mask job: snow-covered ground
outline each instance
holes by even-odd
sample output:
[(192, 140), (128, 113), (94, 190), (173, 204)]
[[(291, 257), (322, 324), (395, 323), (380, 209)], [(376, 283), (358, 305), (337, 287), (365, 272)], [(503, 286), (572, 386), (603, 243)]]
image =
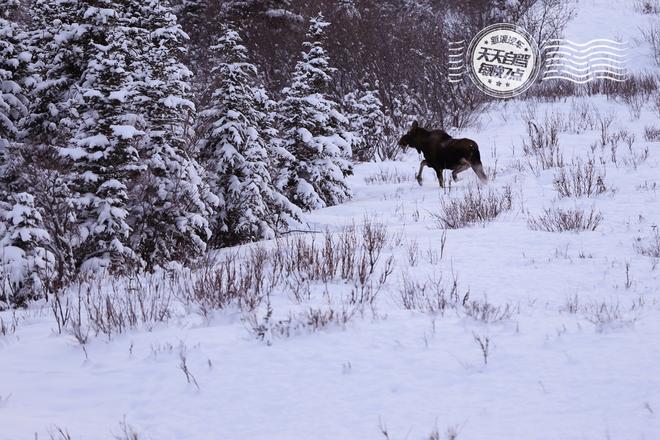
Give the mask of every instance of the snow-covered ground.
[[(56, 433), (58, 427), (69, 432), (72, 440), (124, 438), (123, 422), (137, 433), (139, 439), (425, 439), (437, 430), (441, 439), (660, 439), (660, 270), (658, 260), (639, 252), (637, 244), (652, 245), (660, 216), (660, 142), (644, 140), (645, 126), (660, 126), (656, 110), (647, 102), (639, 119), (633, 121), (626, 106), (600, 97), (570, 99), (557, 103), (501, 103), (482, 116), (480, 125), (459, 135), (477, 140), (486, 169), (496, 177), (482, 191), (511, 189), (513, 206), (491, 222), (446, 231), (446, 243), (437, 221), (443, 201), (479, 187), (475, 174), (467, 170), (450, 190), (440, 190), (432, 170), (426, 169), (422, 188), (414, 179), (420, 157), (410, 150), (401, 161), (358, 165), (349, 181), (355, 195), (351, 202), (309, 214), (310, 231), (339, 231), (346, 225), (361, 224), (366, 217), (387, 227), (387, 238), (379, 268), (392, 255), (394, 269), (372, 306), (344, 325), (330, 325), (317, 331), (299, 330), (286, 337), (268, 334), (265, 341), (256, 338), (245, 315), (233, 306), (205, 318), (178, 304), (169, 322), (108, 337), (93, 337), (82, 347), (71, 334), (59, 334), (49, 303), (25, 311), (0, 313), (8, 334), (0, 337), (0, 440), (63, 438)], [(593, 127), (569, 127), (559, 133), (559, 143), (565, 162), (594, 155), (608, 191), (595, 196), (560, 198), (553, 184), (557, 169), (532, 171), (521, 147), (527, 131), (522, 117), (534, 106), (537, 124), (559, 113), (565, 124), (580, 122), (571, 108), (592, 105)], [(617, 36), (632, 39), (645, 17), (634, 12), (631, 3), (581, 0), (580, 13), (566, 33), (575, 40)], [(403, 308), (401, 292), (412, 279), (421, 285), (442, 279), (447, 286), (456, 276), (459, 294), (493, 309), (484, 320), (459, 305), (438, 313)], [(597, 209), (604, 219), (595, 231), (554, 233), (530, 230), (527, 219), (554, 207)], [(283, 319), (289, 311), (330, 303), (336, 308), (346, 301), (334, 294), (346, 290), (335, 282), (326, 293), (321, 282), (312, 284), (313, 296), (300, 302), (281, 292), (272, 298), (273, 315)], [(610, 146), (590, 148), (601, 139), (596, 117), (614, 116), (608, 132), (611, 136), (623, 129), (635, 136), (630, 148), (620, 139), (615, 164)], [(324, 234), (303, 234), (306, 240), (319, 240)], [(182, 370), (182, 355), (192, 380)]]

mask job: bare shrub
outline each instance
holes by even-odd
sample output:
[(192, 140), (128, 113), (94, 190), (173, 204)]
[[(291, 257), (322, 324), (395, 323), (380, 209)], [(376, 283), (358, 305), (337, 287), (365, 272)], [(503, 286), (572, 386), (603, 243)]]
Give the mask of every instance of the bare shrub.
[(635, 0), (634, 5), (634, 10), (639, 13), (646, 14), (660, 14), (660, 0)]
[(650, 237), (644, 238), (638, 237), (635, 242), (634, 247), (637, 252), (642, 255), (651, 257), (656, 258), (660, 258), (660, 233), (657, 227), (653, 227), (654, 232)]
[[(246, 321), (251, 331), (257, 338), (270, 343), (272, 337), (286, 337), (303, 332), (314, 332), (332, 325), (343, 326), (356, 316), (360, 316), (367, 310), (374, 311), (375, 301), (394, 269), (394, 260), (392, 256), (383, 259), (382, 252), (388, 240), (385, 225), (366, 217), (361, 226), (351, 225), (336, 233), (327, 231), (319, 241), (316, 237), (290, 236), (279, 239), (274, 250), (268, 254), (266, 266), (269, 288), (265, 290), (260, 306), (244, 311)], [(302, 303), (311, 299), (313, 285), (321, 286), (328, 304), (324, 307), (312, 306), (301, 312), (291, 312), (284, 318), (277, 318), (271, 306), (270, 293), (275, 288), (290, 293), (296, 302)], [(337, 292), (330, 296), (331, 289)]]
[(546, 115), (544, 122), (539, 124), (531, 120), (527, 121), (527, 137), (523, 139), (523, 151), (528, 160), (530, 168), (534, 171), (547, 169), (564, 165), (563, 157), (559, 148), (559, 129), (561, 126), (561, 119), (556, 115)]
[(282, 319), (275, 319), (269, 302), (265, 313), (262, 317), (255, 313), (245, 317), (253, 335), (258, 339), (270, 345), (273, 338), (287, 338), (301, 334), (317, 332), (332, 326), (343, 328), (355, 317), (359, 315), (359, 309), (355, 307), (348, 307), (344, 304), (336, 308), (331, 305), (323, 307), (310, 307), (301, 312), (290, 311), (287, 317)]
[(634, 94), (630, 94), (623, 97), (623, 101), (626, 105), (632, 120), (637, 120), (641, 117), (641, 113), (644, 105), (647, 100), (647, 97), (640, 93), (636, 93)]
[(487, 336), (479, 335), (473, 332), (473, 338), (475, 342), (479, 347), (481, 351), (484, 363), (484, 365), (487, 365), (490, 351), (490, 338)]
[(543, 214), (536, 217), (530, 216), (527, 221), (529, 228), (533, 230), (550, 232), (579, 231), (594, 231), (603, 220), (602, 214), (593, 207), (588, 212), (581, 208), (567, 209), (556, 207), (554, 208), (546, 208)]
[(379, 169), (379, 171), (372, 175), (365, 177), (365, 184), (398, 184), (411, 181), (414, 179), (414, 175), (408, 175), (400, 174), (397, 169), (391, 170)]
[(510, 319), (513, 312), (512, 306), (508, 304), (497, 306), (491, 303), (487, 299), (481, 300), (471, 300), (469, 290), (461, 293), (457, 276), (453, 275), (451, 281), (445, 282), (441, 273), (440, 275), (422, 282), (407, 275), (402, 276), (402, 284), (399, 290), (400, 303), (404, 309), (442, 315), (448, 310), (456, 311), (474, 320), (487, 324), (498, 322)]
[(562, 131), (578, 134), (588, 130), (594, 130), (597, 126), (597, 119), (598, 111), (591, 103), (583, 99), (573, 99), (571, 102), (571, 107), (567, 116), (562, 119)]
[[(95, 335), (103, 334), (110, 339), (113, 335), (141, 327), (152, 328), (156, 323), (165, 322), (172, 316), (171, 303), (173, 288), (162, 275), (152, 275), (124, 277), (113, 277), (105, 275), (92, 279), (83, 279), (72, 285), (68, 292), (60, 292), (55, 298), (56, 306), (50, 307), (60, 330), (68, 332), (82, 345), (86, 343), (91, 332)], [(62, 303), (63, 295), (73, 295), (73, 300), (67, 299)]]
[(19, 321), (15, 311), (13, 309), (11, 317), (11, 320), (6, 321), (1, 315), (0, 318), (0, 336), (6, 336), (15, 334), (19, 323)]
[(139, 440), (140, 438), (136, 430), (131, 426), (127, 422), (125, 417), (119, 424), (120, 432), (114, 435), (115, 440)]
[(199, 392), (200, 388), (195, 376), (191, 372), (187, 362), (187, 347), (182, 343), (179, 348), (179, 360), (180, 358), (179, 368), (185, 376), (186, 380), (188, 384), (193, 384)]
[(634, 149), (630, 143), (628, 146), (628, 154), (621, 157), (621, 162), (623, 165), (631, 167), (636, 170), (638, 166), (645, 162), (648, 158), (650, 153), (648, 145), (641, 149)]
[(404, 134), (409, 127), (402, 125), (399, 128), (398, 124), (396, 129), (387, 128), (382, 137), (377, 144), (376, 149), (376, 153), (379, 159), (383, 161), (386, 160), (394, 160), (401, 151), (398, 141), (403, 132)]
[(660, 93), (657, 93), (657, 91), (654, 95), (653, 102), (653, 106), (659, 118), (660, 116)]
[(573, 161), (570, 165), (561, 167), (554, 177), (553, 184), (561, 197), (590, 197), (601, 194), (608, 190), (604, 182), (605, 174), (604, 170), (598, 170), (592, 158), (584, 162), (578, 159)]
[(511, 187), (505, 186), (502, 191), (491, 188), (485, 190), (480, 187), (468, 187), (465, 191), (462, 198), (455, 198), (443, 199), (441, 203), (442, 208), (440, 214), (433, 214), (439, 228), (457, 229), (472, 224), (480, 224), (484, 225), (488, 222), (493, 220), (503, 212), (510, 210), (512, 207), (512, 194)]
[(250, 310), (254, 308), (260, 303), (268, 281), (264, 273), (267, 256), (266, 250), (257, 246), (252, 248), (246, 257), (241, 259), (234, 253), (230, 253), (217, 260), (209, 260), (205, 266), (195, 274), (189, 274), (180, 291), (180, 296), (186, 305), (196, 305), (203, 316), (208, 317), (213, 310), (222, 310), (234, 304), (242, 310)]
[(608, 302), (604, 301), (586, 304), (583, 308), (583, 313), (586, 320), (595, 325), (597, 330), (601, 331), (609, 327), (617, 327), (628, 326), (636, 321), (636, 306), (634, 305), (628, 310), (623, 310), (618, 302)]
[(599, 93), (603, 93), (609, 98), (626, 102), (626, 99), (634, 95), (640, 95), (645, 103), (653, 93), (658, 90), (658, 78), (656, 74), (652, 73), (627, 74), (625, 81), (612, 81), (602, 80), (603, 82), (599, 84), (600, 88), (598, 89)]
[(442, 276), (422, 282), (411, 278), (405, 274), (402, 278), (402, 285), (399, 291), (401, 304), (406, 310), (414, 310), (423, 312), (443, 315), (446, 310), (451, 309), (456, 309), (469, 300), (469, 292), (462, 294), (459, 293), (458, 280), (455, 275), (450, 283), (445, 283)]
[(59, 426), (55, 426), (50, 429), (49, 435), (50, 439), (51, 440), (72, 440), (72, 436), (70, 434), (66, 429)]
[(660, 20), (654, 18), (648, 26), (640, 28), (640, 30), (642, 37), (649, 45), (651, 49), (654, 60), (656, 65), (660, 65)]
[(507, 320), (511, 317), (513, 310), (510, 304), (506, 304), (503, 306), (496, 306), (484, 299), (485, 300), (472, 300), (464, 303), (464, 311), (466, 315), (475, 320), (485, 323), (492, 323)]
[(615, 116), (613, 113), (607, 113), (602, 115), (598, 115), (598, 127), (600, 135), (600, 141), (601, 147), (605, 147), (608, 143), (609, 139), (610, 139), (609, 132), (610, 127), (614, 120)]
[(660, 128), (653, 126), (645, 126), (644, 135), (644, 139), (649, 142), (660, 142)]

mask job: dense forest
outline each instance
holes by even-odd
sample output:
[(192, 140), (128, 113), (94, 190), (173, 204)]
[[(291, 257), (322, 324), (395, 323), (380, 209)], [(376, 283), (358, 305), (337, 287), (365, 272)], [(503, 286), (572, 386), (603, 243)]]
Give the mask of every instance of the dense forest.
[(304, 221), (304, 212), (341, 203), (352, 196), (344, 178), (352, 173), (352, 162), (391, 159), (398, 153), (396, 139), (413, 118), (437, 127), (465, 127), (488, 101), (467, 82), (447, 83), (447, 43), (467, 39), (485, 25), (502, 21), (521, 23), (539, 40), (557, 36), (573, 12), (562, 0), (475, 0), (460, 2), (445, 0), (257, 0), (235, 1), (188, 0), (169, 3), (157, 0), (0, 0), (0, 238), (3, 286), (0, 307), (19, 304), (64, 286), (84, 271), (106, 270), (115, 273), (145, 270), (175, 262), (188, 263), (208, 250), (277, 236)]

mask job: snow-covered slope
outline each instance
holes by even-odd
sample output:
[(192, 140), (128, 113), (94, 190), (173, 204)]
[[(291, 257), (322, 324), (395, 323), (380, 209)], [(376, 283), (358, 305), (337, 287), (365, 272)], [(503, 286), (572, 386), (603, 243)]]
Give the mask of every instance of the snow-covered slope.
[[(344, 226), (368, 221), (385, 224), (387, 237), (378, 269), (392, 255), (394, 268), (376, 299), (343, 325), (333, 324), (312, 332), (313, 325), (301, 325), (286, 337), (272, 331), (262, 340), (254, 336), (254, 322), (235, 306), (205, 315), (172, 299), (170, 320), (109, 337), (91, 335), (83, 347), (71, 333), (58, 334), (50, 303), (13, 313), (0, 312), (6, 335), (0, 334), (0, 440), (63, 438), (56, 430), (69, 431), (72, 440), (130, 438), (126, 431), (134, 430), (140, 439), (317, 439), (425, 439), (437, 431), (439, 439), (660, 439), (660, 345), (660, 263), (640, 250), (653, 246), (660, 217), (660, 142), (644, 139), (645, 127), (660, 127), (656, 110), (647, 102), (639, 119), (633, 119), (625, 105), (599, 97), (570, 99), (556, 104), (519, 102), (501, 103), (482, 116), (480, 126), (460, 134), (478, 142), (484, 164), (493, 178), (488, 187), (479, 187), (475, 175), (467, 170), (450, 190), (440, 190), (432, 170), (426, 169), (421, 188), (414, 179), (420, 157), (410, 150), (401, 161), (358, 165), (349, 182), (356, 197), (348, 203), (314, 212), (307, 217), (310, 231), (341, 231)], [(560, 118), (559, 146), (567, 166), (575, 158), (593, 157), (607, 191), (594, 196), (560, 198), (553, 184), (558, 169), (538, 169), (522, 149), (528, 131), (523, 118), (533, 111), (540, 126), (547, 119)], [(637, 23), (648, 18), (635, 13), (630, 3), (581, 0), (580, 13), (566, 35), (580, 41), (620, 32), (622, 38), (634, 38)], [(477, 189), (502, 194), (510, 186), (513, 206), (491, 222), (445, 231), (437, 225), (443, 202)], [(308, 299), (280, 292), (271, 298), (274, 321), (316, 306), (341, 311), (350, 301), (344, 296), (352, 287), (340, 282), (312, 282)], [(604, 218), (595, 231), (555, 233), (531, 230), (527, 222), (552, 207), (596, 209)], [(455, 277), (460, 297), (443, 312), (405, 309), (405, 291), (425, 292), (437, 299), (438, 285), (450, 290)], [(602, 134), (598, 124), (613, 116), (606, 134), (617, 139), (618, 149), (600, 145)], [(323, 232), (299, 234), (305, 240), (323, 242)], [(264, 323), (268, 312), (263, 303), (255, 316)], [(581, 120), (576, 109), (589, 107), (589, 116)], [(270, 250), (277, 244), (268, 241), (261, 246)], [(233, 251), (247, 253), (254, 245)]]

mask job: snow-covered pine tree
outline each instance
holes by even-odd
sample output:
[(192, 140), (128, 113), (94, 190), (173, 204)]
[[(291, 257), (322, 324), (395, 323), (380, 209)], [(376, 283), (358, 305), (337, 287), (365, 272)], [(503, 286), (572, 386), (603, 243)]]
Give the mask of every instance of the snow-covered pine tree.
[(29, 56), (24, 47), (20, 29), (17, 23), (12, 21), (10, 14), (18, 5), (17, 0), (0, 0), (0, 166), (4, 165), (10, 144), (18, 138), (19, 130), (19, 122), (27, 113), (27, 104), (28, 100), (23, 85), (27, 61), (29, 61)]
[(257, 68), (248, 62), (247, 52), (237, 32), (228, 26), (223, 26), (217, 44), (211, 48), (214, 54), (212, 75), (218, 86), (213, 95), (210, 108), (203, 112), (205, 130), (201, 143), (202, 156), (208, 172), (212, 191), (219, 196), (221, 201), (213, 220), (213, 244), (221, 246), (274, 237), (277, 232), (300, 220), (301, 211), (278, 191), (271, 178), (269, 164), (278, 164), (278, 149), (269, 147), (268, 141), (272, 133), (267, 113), (268, 97), (256, 84)]
[(133, 247), (151, 268), (157, 264), (174, 260), (186, 261), (195, 257), (205, 250), (210, 236), (209, 219), (218, 200), (204, 181), (204, 170), (191, 155), (191, 127), (194, 122), (195, 108), (190, 95), (190, 84), (191, 72), (178, 60), (187, 35), (183, 32), (170, 8), (164, 1), (150, 0), (145, 2), (131, 1), (136, 22), (143, 28), (133, 39), (138, 45), (143, 68), (139, 77), (140, 111), (146, 134), (139, 146), (140, 162), (147, 167), (135, 183), (130, 193), (132, 238)]
[(25, 82), (29, 97), (29, 113), (22, 121), (21, 145), (14, 157), (12, 185), (17, 192), (27, 191), (34, 196), (34, 205), (42, 214), (43, 224), (51, 239), (50, 249), (56, 261), (53, 279), (55, 287), (65, 284), (76, 271), (74, 250), (78, 237), (78, 232), (74, 192), (68, 187), (72, 184), (72, 161), (60, 155), (61, 147), (68, 146), (78, 127), (78, 117), (74, 112), (80, 95), (77, 89), (86, 61), (85, 41), (89, 41), (84, 15), (87, 9), (81, 0), (36, 0), (29, 3), (31, 29), (24, 42), (31, 55), (30, 70)]
[(291, 86), (283, 90), (283, 98), (278, 106), (278, 122), (284, 147), (295, 157), (295, 161), (281, 171), (277, 179), (283, 190), (289, 199), (304, 210), (312, 210), (341, 203), (352, 195), (345, 182), (345, 177), (353, 172), (350, 163), (352, 135), (347, 129), (348, 120), (339, 112), (339, 105), (328, 96), (333, 68), (330, 67), (327, 54), (323, 47), (326, 36), (324, 29), (329, 25), (320, 14), (312, 19), (303, 46), (305, 50), (301, 60), (297, 62), (293, 75)]
[(378, 144), (381, 140), (385, 121), (385, 116), (382, 110), (382, 104), (378, 96), (378, 91), (372, 89), (368, 83), (364, 83), (363, 90), (347, 94), (344, 99), (344, 105), (351, 114), (350, 121), (350, 127), (356, 135), (355, 140), (352, 145), (353, 158), (359, 161), (369, 161), (375, 159)]
[(0, 259), (0, 274), (1, 280), (0, 309), (10, 305), (21, 305), (30, 299), (35, 298), (45, 276), (51, 276), (53, 261), (52, 254), (46, 250), (49, 245), (49, 235), (42, 227), (41, 216), (34, 206), (33, 195), (19, 191), (21, 184), (19, 175), (21, 162), (21, 146), (19, 142), (22, 119), (28, 115), (28, 99), (25, 85), (28, 80), (28, 68), (31, 56), (25, 44), (26, 34), (12, 18), (20, 3), (14, 0), (0, 0)]
[(65, 145), (74, 134), (77, 128), (77, 116), (73, 112), (75, 102), (79, 95), (75, 85), (79, 81), (88, 59), (87, 46), (90, 40), (84, 16), (87, 6), (82, 0), (35, 0), (31, 5), (30, 11), (32, 26), (28, 43), (33, 54), (33, 62), (34, 78), (30, 92), (30, 113), (24, 124), (27, 131), (27, 138), (34, 147), (51, 147)]
[(85, 46), (88, 58), (77, 87), (80, 95), (75, 102), (78, 130), (65, 148), (60, 149), (61, 154), (73, 160), (71, 175), (72, 186), (75, 190), (81, 240), (76, 249), (83, 269), (101, 267), (116, 271), (124, 271), (135, 266), (136, 256), (129, 246), (128, 203), (127, 190), (133, 178), (142, 170), (136, 145), (143, 132), (138, 129), (135, 111), (138, 105), (136, 88), (133, 79), (137, 63), (134, 54), (137, 49), (131, 45), (134, 22), (127, 15), (122, 1), (107, 0), (95, 6), (88, 6), (84, 14), (84, 25), (88, 38)]
[(43, 286), (43, 282), (49, 275), (53, 268), (54, 260), (53, 256), (47, 249), (50, 238), (48, 233), (42, 226), (42, 218), (40, 213), (35, 209), (33, 196), (27, 193), (15, 193), (10, 196), (11, 209), (3, 212), (3, 222), (6, 228), (4, 235), (0, 243), (0, 275), (2, 279), (2, 295), (0, 299), (0, 311), (4, 303), (13, 306), (19, 306), (24, 305), (26, 301), (36, 298), (38, 293)]

